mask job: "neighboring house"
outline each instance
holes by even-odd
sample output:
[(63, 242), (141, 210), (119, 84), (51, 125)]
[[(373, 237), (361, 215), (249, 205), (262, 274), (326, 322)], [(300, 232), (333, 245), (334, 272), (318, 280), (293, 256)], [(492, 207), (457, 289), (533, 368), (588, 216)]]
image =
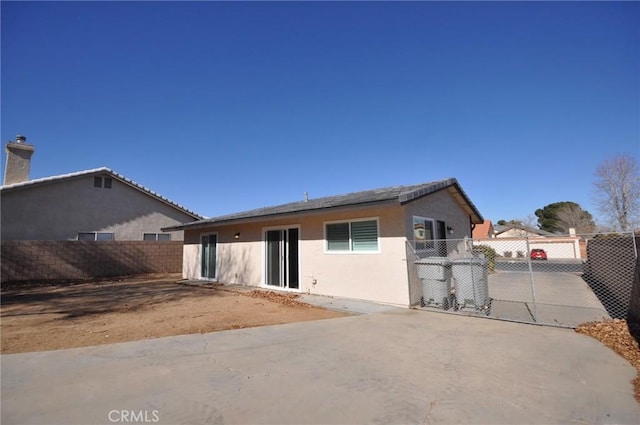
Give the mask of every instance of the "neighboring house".
[(571, 235), (559, 235), (538, 229), (514, 224), (507, 225), (494, 225), (494, 234), (482, 237), (476, 235), (474, 229), (474, 245), (486, 245), (492, 247), (498, 256), (507, 257), (526, 257), (532, 249), (544, 249), (549, 259), (580, 259), (584, 256), (581, 238)]
[(183, 277), (187, 279), (204, 279), (226, 283), (375, 301), (406, 306), (419, 302), (420, 294), (409, 289), (417, 280), (413, 274), (416, 247), (425, 255), (445, 255), (433, 241), (437, 239), (461, 239), (471, 236), (472, 225), (482, 223), (483, 218), (454, 178), (411, 186), (393, 187), (308, 200), (253, 210), (165, 228), (166, 231), (184, 230)]
[(7, 163), (5, 171), (5, 184), (0, 189), (1, 215), (1, 236), (3, 241), (18, 240), (183, 240), (182, 232), (163, 232), (161, 228), (204, 218), (199, 215), (177, 204), (107, 168), (100, 168), (51, 177), (29, 180), (30, 157), (34, 150), (32, 146), (25, 143), (26, 138), (19, 136), (18, 141), (7, 144)]
[(491, 220), (485, 220), (481, 223), (473, 227), (472, 238), (475, 239), (482, 239), (494, 237), (495, 232), (494, 227)]
[(520, 225), (511, 224), (507, 225), (498, 225), (494, 226), (495, 232), (494, 237), (499, 238), (522, 238), (527, 237), (531, 238), (542, 237), (556, 236), (555, 234), (543, 230), (537, 229), (531, 227)]

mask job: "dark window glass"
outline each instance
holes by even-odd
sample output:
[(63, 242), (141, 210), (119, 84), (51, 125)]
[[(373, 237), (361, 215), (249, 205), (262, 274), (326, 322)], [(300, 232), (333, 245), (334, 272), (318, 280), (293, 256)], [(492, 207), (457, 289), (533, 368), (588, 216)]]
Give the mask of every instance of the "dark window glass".
[(107, 177), (105, 178), (104, 179), (104, 188), (111, 188), (112, 186), (112, 178)]
[(94, 187), (102, 187), (102, 177), (94, 177)]
[(327, 251), (348, 251), (350, 247), (349, 246), (349, 223), (335, 223), (333, 224), (326, 224)]

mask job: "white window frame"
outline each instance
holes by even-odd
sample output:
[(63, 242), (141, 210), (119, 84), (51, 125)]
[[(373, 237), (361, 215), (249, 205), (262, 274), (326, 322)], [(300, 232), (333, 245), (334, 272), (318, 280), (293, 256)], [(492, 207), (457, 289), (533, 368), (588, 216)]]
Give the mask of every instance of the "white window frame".
[[(171, 233), (160, 233), (147, 232), (143, 233), (143, 241), (171, 241)], [(170, 237), (167, 239), (158, 239), (159, 234), (160, 235), (167, 235)], [(146, 234), (147, 235), (153, 235), (154, 237), (154, 239), (145, 239)]]
[[(348, 219), (327, 221), (323, 222), (324, 253), (334, 255), (352, 254), (361, 255), (373, 255), (381, 253), (381, 245), (380, 228), (379, 217), (368, 217), (366, 218)], [(377, 243), (377, 250), (353, 250), (353, 241), (351, 235), (352, 235), (351, 224), (355, 222), (362, 222), (366, 221), (376, 221)], [(331, 224), (342, 224), (349, 223), (349, 250), (329, 250), (329, 244), (327, 232), (327, 226)]]
[(93, 183), (93, 187), (96, 188), (100, 188), (111, 189), (113, 185), (113, 178), (108, 176), (94, 176)]
[[(220, 239), (219, 232), (215, 231), (216, 232), (204, 232), (199, 235), (198, 248), (198, 260), (199, 258), (198, 267), (198, 280), (201, 280), (213, 282), (218, 282), (218, 278), (220, 273), (219, 251)], [(204, 253), (202, 249), (202, 238), (205, 236), (216, 236), (216, 246), (215, 271), (215, 277), (210, 277), (202, 276), (202, 264)]]
[[(262, 255), (261, 253), (262, 261), (262, 279), (259, 287), (278, 291), (298, 293), (302, 292), (303, 279), (302, 266), (302, 232), (300, 224), (292, 224), (290, 225), (283, 225), (262, 227), (261, 231), (262, 237), (261, 245), (262, 247)], [(272, 285), (267, 285), (267, 231), (274, 230), (288, 230), (291, 229), (298, 229), (298, 284), (299, 288), (291, 288)]]
[(80, 239), (80, 234), (93, 234), (93, 241), (98, 241), (100, 240), (98, 238), (98, 234), (108, 235), (112, 235), (112, 239), (102, 240), (99, 241), (110, 241), (116, 240), (115, 239), (115, 233), (113, 232), (92, 232), (86, 231), (88, 232), (80, 231), (82, 232), (78, 232), (76, 239), (77, 240), (91, 240), (89, 239)]

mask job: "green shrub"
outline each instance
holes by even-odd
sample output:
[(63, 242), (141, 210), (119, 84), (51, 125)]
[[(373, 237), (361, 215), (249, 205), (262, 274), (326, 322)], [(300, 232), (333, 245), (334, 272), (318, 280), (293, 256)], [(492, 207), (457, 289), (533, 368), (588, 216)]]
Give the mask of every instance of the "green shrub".
[(489, 272), (495, 272), (495, 259), (497, 255), (495, 250), (491, 246), (485, 245), (474, 245), (474, 251), (477, 251), (483, 254), (485, 259), (487, 259), (488, 263), (488, 268)]

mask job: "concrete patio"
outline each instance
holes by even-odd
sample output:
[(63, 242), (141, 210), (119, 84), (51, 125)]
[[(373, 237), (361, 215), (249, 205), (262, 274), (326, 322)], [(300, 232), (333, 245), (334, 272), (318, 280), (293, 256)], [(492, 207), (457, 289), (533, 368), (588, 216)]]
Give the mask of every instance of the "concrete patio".
[(636, 372), (625, 360), (593, 339), (570, 330), (412, 310), (394, 309), (384, 312), (311, 322), (155, 339), (77, 349), (2, 356), (2, 424), (106, 424), (124, 421), (123, 416), (163, 424), (360, 424), (369, 423), (490, 424), (635, 424), (640, 416), (640, 405), (633, 399), (631, 381)]

